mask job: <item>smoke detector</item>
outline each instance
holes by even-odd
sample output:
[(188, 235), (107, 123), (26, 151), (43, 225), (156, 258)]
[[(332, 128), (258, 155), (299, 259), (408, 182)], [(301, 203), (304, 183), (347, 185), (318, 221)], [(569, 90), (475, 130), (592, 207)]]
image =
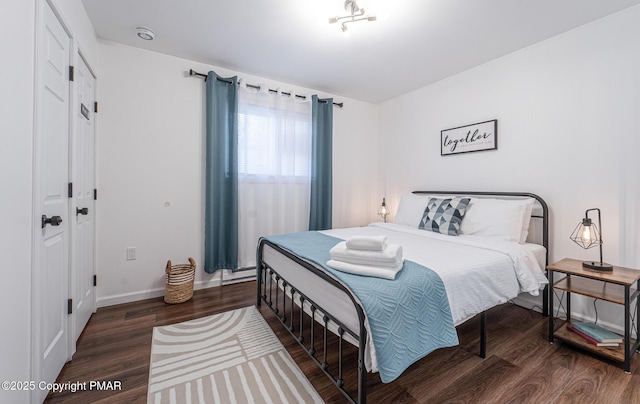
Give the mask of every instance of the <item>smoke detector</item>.
[(155, 32), (151, 29), (146, 27), (140, 26), (141, 27), (136, 27), (136, 33), (139, 38), (150, 41), (154, 39), (155, 37)]

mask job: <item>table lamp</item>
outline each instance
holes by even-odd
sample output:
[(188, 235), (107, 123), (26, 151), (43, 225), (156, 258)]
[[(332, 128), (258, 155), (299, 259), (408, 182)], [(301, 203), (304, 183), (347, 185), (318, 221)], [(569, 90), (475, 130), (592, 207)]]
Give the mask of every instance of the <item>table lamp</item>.
[[(578, 224), (569, 238), (585, 249), (588, 249), (597, 245), (599, 246), (600, 258), (600, 262), (586, 261), (581, 264), (585, 268), (602, 271), (612, 271), (614, 266), (603, 262), (602, 251), (601, 214), (599, 207), (586, 210), (585, 217)], [(591, 211), (597, 211), (598, 215), (598, 226), (589, 218), (588, 213)]]
[(385, 198), (384, 197), (382, 203), (378, 212), (378, 215), (382, 217), (385, 223), (386, 223), (386, 218), (389, 213), (388, 208), (387, 210)]

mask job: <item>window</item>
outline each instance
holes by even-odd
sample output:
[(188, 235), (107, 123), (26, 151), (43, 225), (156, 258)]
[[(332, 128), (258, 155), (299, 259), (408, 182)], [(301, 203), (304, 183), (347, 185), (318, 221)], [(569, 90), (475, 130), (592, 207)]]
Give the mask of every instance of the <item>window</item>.
[(311, 104), (279, 95), (246, 91), (240, 88), (238, 110), (238, 191), (239, 233), (238, 250), (240, 267), (248, 267), (255, 266), (255, 257), (256, 241), (261, 236), (308, 230), (309, 220), (311, 156)]
[[(272, 102), (268, 104), (285, 104), (283, 105), (258, 105), (254, 102), (243, 102), (242, 97), (239, 105), (238, 124), (238, 167), (240, 176), (269, 177), (286, 177), (300, 179), (309, 178), (310, 172), (311, 135), (310, 113), (308, 104), (302, 104), (289, 100), (284, 100), (273, 103), (275, 96), (264, 96)], [(285, 106), (288, 108), (276, 108)]]

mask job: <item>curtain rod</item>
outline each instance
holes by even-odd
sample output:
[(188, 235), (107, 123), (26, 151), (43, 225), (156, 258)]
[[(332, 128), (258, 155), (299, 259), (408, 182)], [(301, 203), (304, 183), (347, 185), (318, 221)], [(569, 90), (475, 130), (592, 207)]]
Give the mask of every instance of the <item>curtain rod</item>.
[[(208, 76), (205, 74), (199, 73), (190, 68), (189, 75), (191, 76), (195, 76), (203, 78), (205, 82)], [(246, 84), (246, 88), (247, 87), (259, 90), (262, 88), (258, 85)], [(342, 102), (338, 103), (333, 101), (333, 105), (343, 109), (344, 103)], [(300, 95), (295, 94), (295, 98), (306, 99), (306, 96)], [(278, 91), (274, 89), (268, 89), (269, 92), (273, 93), (277, 93)], [(290, 97), (291, 93), (281, 92), (281, 93)], [(221, 81), (230, 82), (223, 79), (217, 78)], [(321, 104), (327, 101), (320, 100)]]

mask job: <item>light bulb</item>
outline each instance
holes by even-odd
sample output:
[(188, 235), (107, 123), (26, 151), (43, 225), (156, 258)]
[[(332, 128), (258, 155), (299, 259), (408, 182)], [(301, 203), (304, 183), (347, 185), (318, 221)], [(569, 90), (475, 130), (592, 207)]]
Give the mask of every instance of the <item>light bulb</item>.
[(382, 216), (384, 219), (389, 213), (389, 212), (386, 206), (386, 198), (383, 198), (383, 200), (380, 208), (378, 212), (378, 215)]
[(592, 242), (592, 238), (591, 231), (590, 227), (584, 227), (582, 232), (581, 239), (584, 243), (590, 243)]

